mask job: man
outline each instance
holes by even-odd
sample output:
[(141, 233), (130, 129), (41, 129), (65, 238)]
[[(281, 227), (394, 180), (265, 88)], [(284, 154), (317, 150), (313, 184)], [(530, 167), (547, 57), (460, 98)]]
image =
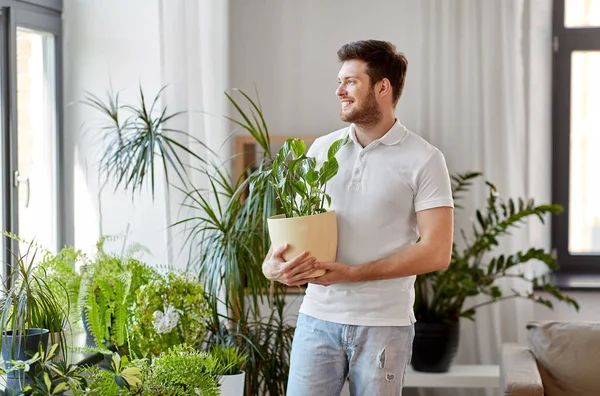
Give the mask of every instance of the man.
[[(410, 362), (414, 332), (414, 281), (416, 275), (446, 268), (450, 261), (453, 233), (453, 203), (450, 180), (444, 157), (440, 151), (404, 127), (395, 117), (395, 108), (402, 93), (407, 69), (407, 59), (389, 42), (370, 40), (346, 44), (337, 52), (341, 66), (336, 93), (341, 103), (340, 118), (351, 126), (318, 138), (307, 153), (321, 163), (326, 159), (328, 147), (337, 139), (349, 136), (351, 141), (338, 152), (339, 172), (326, 186), (338, 220), (338, 250), (336, 262), (316, 262), (307, 251), (286, 262), (282, 256), (288, 246), (278, 247), (264, 259), (263, 270), (266, 277), (290, 285), (309, 284), (300, 311), (292, 348), (287, 395), (292, 396), (339, 395), (346, 379), (349, 378), (351, 395), (401, 395), (406, 367)], [(327, 270), (324, 275), (315, 279), (308, 278), (315, 268)]]

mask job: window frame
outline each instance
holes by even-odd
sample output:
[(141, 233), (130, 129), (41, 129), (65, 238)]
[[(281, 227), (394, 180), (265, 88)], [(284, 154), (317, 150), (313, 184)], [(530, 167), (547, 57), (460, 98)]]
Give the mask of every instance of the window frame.
[[(16, 168), (16, 131), (17, 110), (16, 87), (16, 28), (22, 27), (46, 31), (55, 35), (55, 97), (56, 119), (56, 154), (57, 196), (57, 248), (67, 244), (70, 235), (67, 221), (68, 196), (65, 189), (63, 108), (62, 47), (62, 0), (0, 0), (1, 16), (0, 31), (0, 110), (2, 114), (0, 132), (0, 147), (2, 151), (1, 176), (2, 211), (1, 226), (3, 230), (8, 230), (18, 234), (16, 213), (13, 205), (17, 198), (17, 190), (12, 188), (13, 182), (12, 170)], [(0, 256), (4, 264), (2, 270), (4, 277), (9, 273), (11, 264), (14, 260), (10, 253), (16, 251), (18, 246), (16, 241), (3, 236), (1, 245), (2, 249)]]
[(565, 9), (565, 0), (554, 0), (553, 19), (552, 123), (552, 201), (563, 206), (564, 211), (552, 217), (552, 247), (560, 267), (555, 273), (558, 286), (577, 289), (600, 288), (600, 255), (586, 254), (580, 254), (574, 255), (569, 252), (568, 243), (569, 234), (570, 154), (571, 83), (571, 57), (573, 52), (583, 50), (600, 51), (600, 27), (586, 27), (568, 28), (564, 27)]

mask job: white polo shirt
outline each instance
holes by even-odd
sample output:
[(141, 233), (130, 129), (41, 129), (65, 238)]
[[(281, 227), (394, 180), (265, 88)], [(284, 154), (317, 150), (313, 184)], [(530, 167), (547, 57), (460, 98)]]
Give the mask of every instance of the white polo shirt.
[[(365, 264), (391, 255), (416, 242), (418, 234), (415, 212), (441, 206), (453, 207), (450, 179), (444, 157), (440, 151), (397, 121), (393, 127), (382, 137), (363, 148), (357, 141), (353, 125), (319, 138), (311, 145), (308, 155), (316, 158), (319, 165), (326, 159), (329, 146), (336, 140), (350, 135), (351, 141), (336, 154), (340, 166), (338, 173), (327, 185), (327, 191), (332, 199), (330, 209), (335, 210), (338, 224), (338, 240), (337, 261), (350, 265)], [(336, 284), (328, 286), (309, 284), (299, 312), (321, 319), (342, 324), (380, 326), (404, 326), (416, 322), (413, 311), (415, 275), (403, 278)]]

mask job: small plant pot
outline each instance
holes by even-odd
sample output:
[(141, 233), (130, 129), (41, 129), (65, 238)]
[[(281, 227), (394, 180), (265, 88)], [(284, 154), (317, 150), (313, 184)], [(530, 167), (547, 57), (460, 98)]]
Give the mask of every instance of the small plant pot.
[[(8, 362), (11, 360), (19, 360), (24, 361), (33, 357), (29, 353), (33, 354), (39, 350), (39, 345), (46, 347), (48, 344), (49, 330), (36, 328), (33, 328), (25, 330), (25, 336), (13, 336), (13, 331), (6, 331), (2, 336), (2, 357), (4, 361), (5, 369), (9, 369), (13, 366)], [(23, 370), (17, 370), (7, 373), (6, 384), (6, 395), (18, 394), (22, 387), (31, 383)], [(35, 367), (39, 363), (35, 363), (29, 367), (29, 371), (35, 371)]]
[[(337, 243), (338, 239), (337, 228), (337, 221), (335, 211), (329, 211), (325, 213), (307, 216), (288, 218), (283, 215), (274, 216), (267, 219), (271, 242), (274, 249), (288, 242), (290, 246), (283, 256), (286, 261), (291, 259), (306, 250), (310, 252), (310, 256), (315, 257), (318, 262), (324, 262), (335, 261), (337, 253)], [(317, 277), (324, 274), (325, 270), (316, 270), (310, 277)]]
[(243, 373), (232, 375), (225, 375), (221, 377), (220, 381), (220, 391), (222, 396), (243, 396), (245, 393), (245, 372), (241, 372)]

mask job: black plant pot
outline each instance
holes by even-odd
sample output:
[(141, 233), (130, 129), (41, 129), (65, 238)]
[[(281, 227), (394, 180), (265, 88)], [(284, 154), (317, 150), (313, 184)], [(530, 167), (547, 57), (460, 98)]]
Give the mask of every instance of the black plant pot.
[(432, 322), (415, 322), (415, 336), (413, 344), (413, 351), (411, 364), (416, 371), (437, 373), (446, 372), (448, 371), (457, 352), (459, 337), (459, 321), (451, 324)]
[[(8, 362), (11, 360), (20, 360), (24, 361), (30, 359), (39, 349), (40, 343), (45, 349), (48, 344), (49, 330), (36, 328), (33, 328), (25, 330), (25, 335), (13, 336), (13, 331), (6, 331), (2, 336), (2, 357), (4, 361), (5, 369), (9, 369), (13, 366)], [(23, 385), (27, 385), (31, 382), (22, 369), (7, 373), (5, 396), (18, 394)], [(38, 363), (35, 363), (29, 367), (30, 372), (34, 372)]]

